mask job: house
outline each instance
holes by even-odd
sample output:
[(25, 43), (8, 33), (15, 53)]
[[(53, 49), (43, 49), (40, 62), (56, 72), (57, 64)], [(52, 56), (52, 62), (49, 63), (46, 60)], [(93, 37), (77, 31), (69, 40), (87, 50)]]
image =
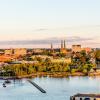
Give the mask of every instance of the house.
[(13, 49), (5, 49), (5, 53), (4, 51), (5, 55), (13, 55)]
[(81, 52), (82, 48), (81, 50), (81, 45), (72, 45), (72, 52)]
[(57, 59), (51, 59), (51, 62), (54, 63), (71, 63), (71, 58), (61, 58)]
[(86, 51), (86, 53), (88, 53), (92, 51), (92, 48), (86, 47), (87, 48), (83, 48), (81, 49)]
[(70, 100), (100, 100), (100, 94), (77, 94), (75, 95), (70, 97)]
[(14, 50), (14, 55), (21, 56), (19, 55), (23, 56), (27, 54), (27, 49), (25, 48), (17, 48), (15, 49)]
[(5, 62), (13, 60), (13, 57), (8, 55), (0, 55), (0, 62)]

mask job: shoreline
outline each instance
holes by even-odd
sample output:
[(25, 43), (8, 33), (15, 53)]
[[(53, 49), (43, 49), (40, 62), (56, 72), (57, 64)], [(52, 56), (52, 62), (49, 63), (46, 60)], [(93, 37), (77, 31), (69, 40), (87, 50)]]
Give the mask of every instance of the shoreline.
[(57, 78), (66, 78), (72, 76), (72, 77), (79, 76), (90, 76), (88, 77), (100, 76), (100, 72), (90, 72), (87, 74), (85, 74), (81, 72), (70, 73), (68, 72), (53, 72), (55, 73), (51, 72), (53, 73), (48, 72), (50, 73), (44, 72), (38, 72), (33, 74), (27, 75), (18, 76), (14, 76), (8, 77), (9, 76), (4, 77), (0, 77), (0, 79), (17, 79), (30, 78), (42, 77), (46, 77)]
[(0, 79), (19, 79), (28, 78), (32, 78), (41, 77), (39, 78), (44, 77), (58, 78), (66, 78), (71, 76), (72, 77), (81, 76), (85, 77), (83, 76), (96, 77), (96, 76), (100, 77), (100, 72), (90, 72), (87, 74), (80, 72), (71, 73), (67, 72), (47, 72), (49, 73), (45, 72), (35, 72), (37, 73), (27, 75), (17, 76), (13, 76), (9, 77), (9, 76), (4, 77), (0, 76)]

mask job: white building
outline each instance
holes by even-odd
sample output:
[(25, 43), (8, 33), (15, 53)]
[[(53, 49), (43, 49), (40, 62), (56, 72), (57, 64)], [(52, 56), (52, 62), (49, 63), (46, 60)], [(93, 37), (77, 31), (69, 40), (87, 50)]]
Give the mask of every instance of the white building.
[(75, 52), (81, 52), (82, 48), (81, 50), (81, 45), (72, 45), (72, 51)]

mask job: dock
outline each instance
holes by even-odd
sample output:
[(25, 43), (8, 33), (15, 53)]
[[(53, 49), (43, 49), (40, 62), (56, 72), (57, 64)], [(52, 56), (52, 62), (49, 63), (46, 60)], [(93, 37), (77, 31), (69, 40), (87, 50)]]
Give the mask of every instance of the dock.
[(47, 92), (39, 86), (34, 82), (30, 80), (27, 81), (37, 88), (40, 92), (45, 93)]

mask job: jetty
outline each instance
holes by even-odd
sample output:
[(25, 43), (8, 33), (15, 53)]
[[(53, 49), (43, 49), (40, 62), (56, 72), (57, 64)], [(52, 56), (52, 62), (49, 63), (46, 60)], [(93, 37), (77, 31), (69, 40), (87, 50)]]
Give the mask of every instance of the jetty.
[(47, 92), (39, 86), (34, 82), (30, 80), (27, 81), (37, 88), (40, 92), (45, 93)]

